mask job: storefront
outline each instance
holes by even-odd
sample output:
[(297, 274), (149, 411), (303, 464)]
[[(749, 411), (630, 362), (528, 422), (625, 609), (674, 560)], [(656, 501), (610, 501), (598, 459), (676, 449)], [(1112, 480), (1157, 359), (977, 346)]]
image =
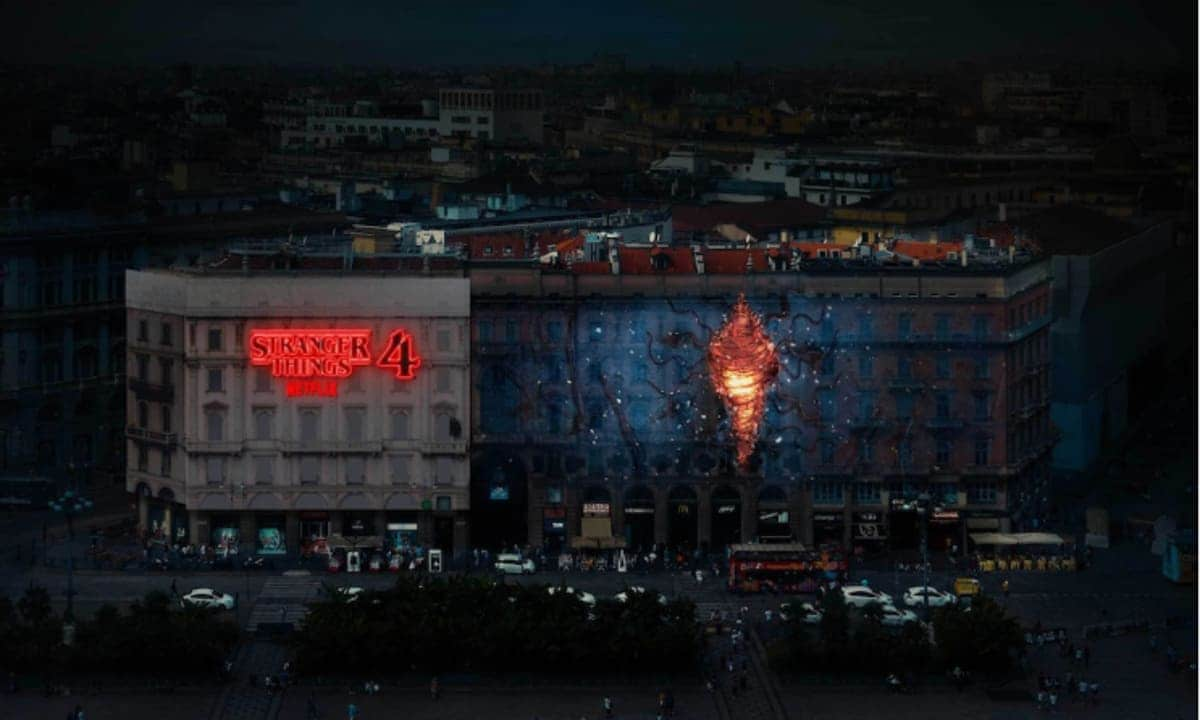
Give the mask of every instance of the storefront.
[(547, 507), (543, 509), (543, 542), (545, 551), (551, 555), (556, 555), (562, 551), (566, 542), (566, 507), (558, 506), (556, 507)]
[(623, 507), (624, 531), (627, 547), (636, 550), (640, 549), (647, 550), (654, 545), (654, 532), (655, 502), (653, 493), (648, 487), (640, 485), (629, 489), (625, 494)]
[(920, 539), (920, 519), (918, 503), (915, 497), (892, 497), (889, 502), (888, 527), (888, 537), (891, 548), (895, 550), (911, 550), (919, 547)]
[(818, 548), (829, 545), (840, 547), (844, 545), (844, 536), (845, 526), (844, 517), (841, 512), (814, 512), (812, 516), (813, 538), (813, 545)]
[(287, 553), (287, 549), (285, 540), (286, 526), (285, 516), (281, 514), (258, 514), (257, 519), (257, 535), (256, 550), (259, 554), (268, 555), (283, 555)]
[(741, 543), (742, 505), (741, 497), (737, 490), (729, 486), (720, 486), (713, 490), (711, 498), (712, 513), (711, 522), (711, 549), (716, 550), (721, 550), (730, 545)]
[(582, 509), (583, 511), (582, 524), (580, 536), (584, 538), (594, 539), (601, 538), (612, 538), (611, 504), (607, 502), (585, 502)]
[(419, 544), (418, 536), (418, 513), (411, 512), (392, 512), (387, 514), (385, 532), (385, 547), (390, 550), (400, 552), (413, 549)]
[(668, 545), (672, 548), (695, 548), (698, 536), (698, 501), (695, 491), (689, 487), (680, 485), (672, 489), (668, 497)]
[(237, 515), (215, 515), (211, 516), (211, 544), (215, 552), (220, 555), (238, 551), (241, 540), (239, 519)]
[(852, 514), (852, 544), (857, 548), (862, 548), (862, 551), (869, 554), (884, 551), (887, 537), (887, 526), (884, 521), (883, 513), (879, 511), (861, 511)]
[(946, 552), (957, 546), (962, 547), (963, 539), (963, 527), (959, 511), (934, 507), (930, 515), (928, 534), (928, 547), (930, 552)]
[(348, 537), (361, 537), (374, 536), (378, 534), (375, 524), (374, 513), (370, 512), (344, 512), (343, 516), (342, 535)]
[(790, 514), (788, 510), (780, 509), (759, 509), (758, 516), (757, 533), (760, 542), (785, 542), (791, 539)]

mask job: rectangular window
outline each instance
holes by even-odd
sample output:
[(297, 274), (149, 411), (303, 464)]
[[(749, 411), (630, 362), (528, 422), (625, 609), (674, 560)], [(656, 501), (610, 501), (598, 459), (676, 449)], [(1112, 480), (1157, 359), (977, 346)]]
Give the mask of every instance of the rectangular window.
[(991, 419), (991, 409), (990, 394), (986, 393), (979, 393), (974, 396), (975, 404), (975, 420), (980, 421), (986, 421)]
[(948, 379), (950, 376), (950, 372), (951, 364), (949, 356), (944, 354), (940, 354), (935, 357), (935, 371), (937, 379)]
[(255, 440), (267, 440), (272, 439), (273, 435), (274, 411), (270, 409), (258, 409), (254, 411)]
[(207, 371), (207, 377), (206, 390), (209, 392), (219, 392), (223, 391), (223, 370), (220, 368), (209, 368)]
[(437, 349), (440, 351), (447, 351), (451, 350), (451, 334), (449, 330), (441, 329), (437, 331), (436, 337)]
[(451, 376), (449, 368), (437, 368), (435, 374), (437, 392), (451, 392)]
[(904, 422), (911, 420), (913, 416), (914, 400), (913, 394), (905, 393), (899, 393), (895, 399), (897, 420)]
[(165, 358), (159, 358), (160, 372), (160, 382), (165, 387), (169, 387), (173, 386), (173, 360)]
[(448, 512), (452, 510), (453, 506), (451, 496), (440, 495), (435, 497), (435, 511)]
[(345, 408), (346, 434), (346, 439), (351, 442), (362, 442), (365, 438), (365, 424), (366, 412), (365, 408)]
[(320, 410), (316, 408), (301, 409), (300, 416), (300, 435), (301, 442), (309, 443), (316, 442), (319, 436), (319, 432)]
[(268, 370), (263, 367), (254, 368), (254, 392), (271, 392), (271, 376)]
[(319, 459), (315, 457), (302, 457), (300, 465), (300, 478), (301, 484), (311, 485), (320, 483), (320, 472)]
[(935, 407), (936, 417), (943, 420), (950, 418), (950, 393), (940, 392), (935, 395)]
[(254, 456), (254, 482), (257, 484), (273, 484), (273, 456)]
[(990, 334), (990, 318), (987, 316), (978, 315), (973, 317), (973, 332), (975, 340), (986, 340)]
[(858, 357), (858, 374), (860, 379), (872, 378), (873, 374), (873, 357), (865, 354)]
[(479, 341), (482, 343), (488, 343), (492, 342), (493, 336), (493, 323), (489, 320), (480, 320), (478, 324)]
[(507, 320), (505, 323), (505, 341), (508, 343), (516, 343), (519, 338), (519, 328), (518, 323), (514, 320)]
[(909, 313), (900, 313), (897, 319), (897, 335), (900, 340), (906, 340), (910, 338), (912, 331), (912, 322), (913, 316)]
[(405, 455), (393, 455), (389, 457), (389, 469), (390, 479), (393, 484), (408, 484), (410, 480), (409, 467), (409, 457)]
[(160, 474), (164, 477), (170, 477), (172, 470), (172, 452), (164, 450), (161, 454), (160, 467)]
[(990, 457), (990, 439), (984, 436), (976, 437), (974, 447), (975, 465), (980, 467), (989, 465)]
[(346, 473), (346, 483), (350, 485), (360, 485), (366, 483), (365, 470), (365, 459), (357, 456), (347, 458), (345, 463)]
[(140, 342), (148, 342), (148, 323), (144, 318), (138, 321), (137, 329), (138, 328), (137, 340)]
[(871, 316), (867, 315), (859, 316), (858, 327), (859, 341), (868, 341), (872, 339), (873, 333), (873, 320)]
[(875, 417), (876, 403), (876, 393), (872, 391), (863, 391), (859, 393), (858, 406), (859, 418), (865, 421), (870, 420)]
[(555, 401), (546, 405), (546, 422), (547, 432), (552, 435), (559, 435), (562, 431), (562, 412), (561, 405)]
[(938, 439), (936, 447), (935, 463), (941, 466), (945, 466), (950, 464), (953, 450), (953, 441), (946, 439)]
[(874, 444), (869, 438), (861, 437), (858, 441), (858, 460), (862, 463), (870, 463), (874, 461)]
[(967, 484), (967, 500), (968, 504), (978, 504), (987, 505), (994, 504), (997, 500), (997, 484), (993, 481), (974, 481)]
[(597, 343), (603, 339), (603, 325), (601, 321), (592, 320), (589, 324), (588, 342)]
[(144, 472), (148, 472), (149, 458), (149, 451), (147, 446), (138, 443), (137, 448), (137, 466), (139, 471)]
[(844, 502), (844, 487), (841, 482), (831, 481), (821, 481), (813, 483), (813, 503), (816, 505), (842, 505)]
[(206, 472), (206, 482), (210, 485), (222, 485), (225, 476), (224, 467), (224, 457), (208, 457), (205, 462)]
[(882, 487), (881, 483), (866, 482), (854, 484), (855, 494), (855, 503), (859, 505), (875, 505), (881, 503), (881, 497)]
[(977, 379), (986, 379), (990, 377), (990, 367), (989, 358), (986, 356), (981, 356), (976, 359), (974, 369), (974, 377)]
[(836, 414), (836, 395), (834, 390), (826, 388), (818, 391), (818, 402), (819, 418), (823, 421), (834, 421)]
[(161, 407), (161, 430), (165, 433), (169, 433), (172, 431), (171, 412), (171, 408), (168, 404)]
[(453, 474), (453, 462), (451, 458), (445, 457), (438, 457), (435, 463), (434, 469), (435, 473), (434, 480), (434, 484), (439, 485), (452, 485), (454, 481)]
[(172, 346), (173, 342), (172, 331), (172, 326), (168, 323), (161, 323), (161, 344), (164, 346)]
[(906, 437), (899, 440), (897, 444), (897, 450), (898, 462), (902, 468), (909, 468), (912, 464), (912, 440)]
[(409, 419), (409, 413), (407, 409), (395, 408), (390, 409), (390, 438), (393, 440), (408, 440), (410, 436)]
[(209, 410), (206, 412), (207, 440), (210, 442), (222, 442), (224, 439), (224, 411), (218, 410)]
[(600, 430), (603, 426), (603, 406), (597, 399), (587, 403), (588, 427), (592, 430)]
[(208, 351), (218, 351), (222, 350), (223, 345), (222, 330), (219, 328), (209, 328), (207, 336), (207, 347)]
[(946, 341), (950, 339), (950, 315), (946, 314), (937, 314), (935, 317), (935, 339), (939, 341)]
[(897, 378), (907, 380), (912, 378), (912, 363), (911, 358), (902, 355), (897, 358)]
[(560, 342), (562, 338), (563, 332), (562, 323), (559, 321), (551, 321), (547, 323), (547, 339), (551, 342)]
[(137, 373), (137, 378), (142, 381), (149, 382), (149, 358), (147, 355), (136, 355)]
[(829, 465), (834, 463), (836, 445), (834, 441), (830, 439), (822, 439), (820, 442), (820, 460), (823, 465)]

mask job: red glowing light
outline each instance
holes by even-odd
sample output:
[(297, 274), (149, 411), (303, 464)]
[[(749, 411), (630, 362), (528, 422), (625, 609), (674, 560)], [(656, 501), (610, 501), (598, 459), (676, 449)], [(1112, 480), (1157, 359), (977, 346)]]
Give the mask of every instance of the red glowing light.
[(326, 397), (338, 397), (338, 386), (335, 381), (327, 380), (288, 380), (285, 389), (287, 397), (315, 396)]
[(390, 335), (386, 346), (377, 363), (378, 367), (395, 370), (396, 379), (407, 380), (412, 379), (416, 370), (421, 366), (421, 358), (417, 355), (411, 335), (403, 330), (395, 330)]
[(273, 376), (283, 378), (327, 378), (334, 379), (350, 377), (356, 367), (371, 365), (371, 331), (367, 329), (278, 329), (276, 330), (252, 330), (249, 337), (250, 365), (269, 367)]
[(764, 411), (766, 388), (776, 377), (779, 371), (779, 360), (775, 347), (764, 330), (760, 317), (749, 308), (743, 295), (739, 295), (738, 301), (727, 321), (713, 336), (708, 347), (707, 360), (715, 391), (722, 400), (731, 417), (731, 428), (737, 444), (737, 457), (739, 465), (746, 466), (753, 451)]

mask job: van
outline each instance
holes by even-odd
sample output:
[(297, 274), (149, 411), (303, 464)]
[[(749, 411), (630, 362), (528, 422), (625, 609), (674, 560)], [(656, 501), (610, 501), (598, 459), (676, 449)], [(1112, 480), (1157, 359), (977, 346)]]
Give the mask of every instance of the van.
[(522, 560), (520, 556), (515, 554), (500, 554), (496, 556), (494, 565), (496, 572), (503, 574), (532, 574), (536, 571), (536, 567), (532, 559), (526, 559)]

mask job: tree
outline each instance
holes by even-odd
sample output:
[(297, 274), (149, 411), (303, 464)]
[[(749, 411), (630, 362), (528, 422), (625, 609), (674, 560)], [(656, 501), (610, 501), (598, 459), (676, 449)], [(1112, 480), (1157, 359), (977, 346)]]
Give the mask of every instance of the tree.
[(969, 607), (949, 606), (940, 609), (934, 614), (933, 623), (939, 658), (947, 668), (957, 666), (967, 670), (981, 672), (1001, 672), (1008, 669), (1023, 640), (1019, 624), (1015, 618), (1008, 616), (1000, 605), (985, 597), (977, 597)]
[(840, 590), (826, 592), (822, 606), (822, 616), (820, 624), (820, 641), (821, 653), (829, 667), (840, 667), (843, 659), (846, 655), (849, 632), (849, 615), (844, 598)]

